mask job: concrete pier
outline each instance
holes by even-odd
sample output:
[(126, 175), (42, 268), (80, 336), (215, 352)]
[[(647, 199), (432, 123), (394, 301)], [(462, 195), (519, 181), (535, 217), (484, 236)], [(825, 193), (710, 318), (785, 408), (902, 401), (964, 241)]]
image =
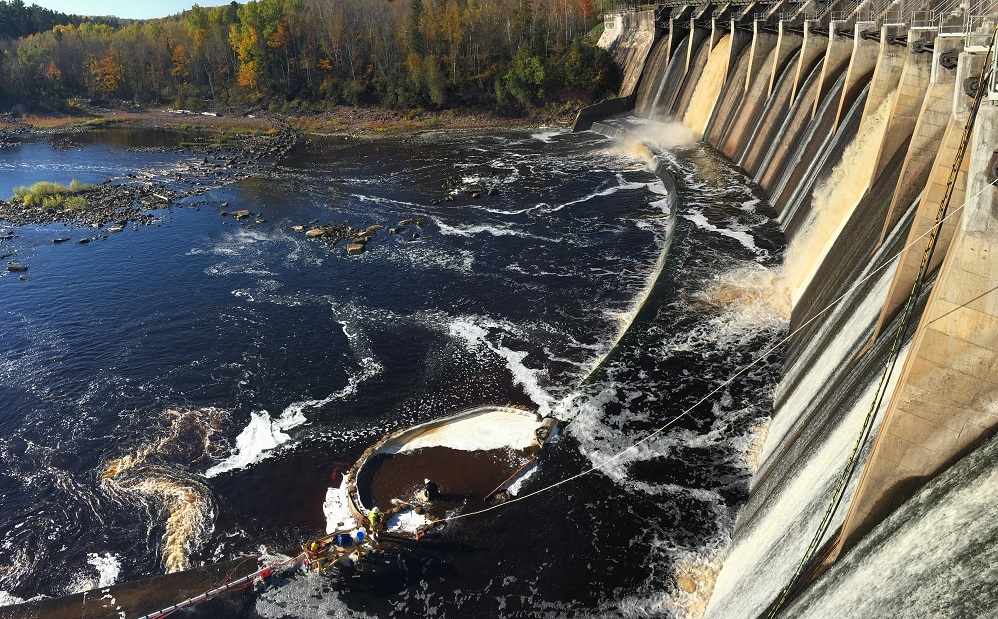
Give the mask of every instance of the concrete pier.
[(998, 108), (989, 106), (981, 110), (975, 126), (969, 165), (966, 205), (917, 330), (899, 381), (840, 535), (836, 550), (850, 547), (921, 486), (998, 430), (998, 303), (998, 190), (988, 176), (989, 163), (998, 148)]
[(831, 22), (829, 26), (828, 42), (826, 47), (818, 89), (811, 111), (811, 120), (816, 115), (820, 104), (827, 93), (831, 89), (837, 75), (841, 72), (842, 68), (850, 62), (855, 45), (854, 40), (855, 36), (846, 36), (839, 34), (839, 30), (844, 28), (845, 24), (841, 22)]
[[(828, 7), (782, 3), (744, 9), (706, 2), (675, 9), (660, 7), (671, 36), (677, 22), (690, 26), (672, 53), (656, 51), (652, 82), (641, 91), (653, 94), (652, 118), (683, 117), (702, 77), (709, 77), (711, 97), (697, 95), (697, 127), (705, 127), (703, 139), (736, 162), (768, 195), (791, 246), (784, 267), (793, 306), (784, 376), (775, 397), (772, 423), (752, 491), (736, 522), (729, 551), (734, 563), (721, 570), (705, 617), (765, 616), (803, 558), (806, 568), (795, 593), (809, 584), (925, 484), (998, 431), (998, 194), (993, 184), (998, 154), (998, 103), (985, 102), (973, 131), (969, 154), (954, 174), (954, 163), (972, 102), (964, 90), (984, 71), (984, 47), (998, 16), (975, 16), (972, 11), (990, 8), (974, 0), (953, 12), (916, 11), (904, 4), (843, 3)], [(916, 281), (930, 230), (947, 189), (952, 191), (949, 213), (926, 271), (930, 277), (897, 367), (886, 384), (884, 407), (864, 423), (885, 362), (890, 362), (896, 321)], [(722, 30), (733, 35), (719, 89), (719, 57), (703, 70)], [(836, 484), (862, 429), (853, 474), (844, 488)], [(807, 549), (817, 531), (817, 554)]]
[(833, 126), (838, 127), (844, 116), (858, 97), (861, 91), (869, 82), (877, 63), (880, 47), (877, 42), (863, 35), (868, 31), (872, 31), (874, 24), (867, 22), (861, 22), (854, 25), (853, 47), (847, 71), (846, 81), (843, 89)]

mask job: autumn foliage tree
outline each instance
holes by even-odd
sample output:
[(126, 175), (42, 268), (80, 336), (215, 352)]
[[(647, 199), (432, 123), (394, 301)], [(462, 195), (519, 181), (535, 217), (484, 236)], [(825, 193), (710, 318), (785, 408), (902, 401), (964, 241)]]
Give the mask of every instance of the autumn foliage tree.
[(515, 113), (553, 98), (591, 99), (614, 91), (616, 78), (608, 56), (584, 37), (601, 13), (592, 0), (273, 0), (253, 0), (210, 8), (195, 6), (179, 15), (161, 19), (112, 23), (69, 22), (19, 38), (0, 38), (0, 105), (56, 105), (60, 97), (85, 96), (128, 99), (140, 103), (172, 102), (199, 108), (263, 103), (279, 110), (302, 110), (335, 103), (369, 103), (387, 106), (440, 108), (450, 105), (485, 105)]

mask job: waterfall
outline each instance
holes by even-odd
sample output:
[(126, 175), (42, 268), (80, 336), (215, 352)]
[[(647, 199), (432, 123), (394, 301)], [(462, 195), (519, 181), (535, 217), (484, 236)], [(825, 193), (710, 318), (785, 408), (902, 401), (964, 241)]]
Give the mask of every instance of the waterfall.
[(669, 64), (667, 60), (670, 54), (669, 48), (671, 41), (670, 37), (663, 37), (655, 45), (650, 55), (640, 81), (638, 88), (634, 114), (639, 117), (646, 118), (650, 116), (654, 108), (655, 102), (661, 93), (661, 88), (665, 81), (665, 74), (668, 70)]
[[(647, 111), (647, 117), (657, 120), (663, 120), (670, 116), (670, 110), (680, 89), (685, 68), (685, 55), (681, 52), (689, 46), (689, 37), (684, 37), (678, 45), (676, 53), (672, 54), (669, 62), (656, 88), (652, 85), (649, 91), (654, 90), (655, 94)], [(639, 116), (643, 115), (644, 107), (639, 108)]]
[(758, 172), (758, 162), (764, 148), (771, 144), (781, 124), (781, 117), (785, 115), (790, 108), (790, 99), (793, 89), (795, 68), (799, 55), (798, 51), (783, 69), (770, 97), (750, 136), (741, 149), (737, 162), (741, 167), (751, 174)]
[[(740, 510), (707, 607), (686, 607), (682, 618), (762, 617), (792, 579), (818, 530), (818, 556), (833, 565), (812, 563), (784, 610), (788, 617), (885, 616), (976, 616), (993, 613), (998, 573), (991, 567), (998, 554), (989, 550), (998, 539), (998, 529), (987, 510), (998, 498), (997, 437), (972, 453), (973, 445), (944, 446), (946, 431), (966, 438), (969, 425), (929, 421), (890, 421), (883, 436), (877, 435), (885, 410), (901, 401), (928, 405), (918, 385), (928, 370), (906, 363), (912, 342), (911, 362), (925, 363), (925, 347), (946, 348), (936, 366), (947, 383), (965, 374), (986, 384), (968, 409), (997, 415), (988, 380), (977, 375), (994, 368), (991, 340), (974, 341), (972, 330), (993, 332), (994, 308), (981, 295), (967, 301), (944, 286), (933, 296), (931, 278), (912, 309), (913, 326), (921, 316), (947, 316), (972, 304), (981, 315), (943, 335), (923, 325), (907, 330), (898, 352), (891, 349), (901, 316), (877, 328), (889, 296), (909, 274), (897, 258), (906, 239), (928, 226), (918, 209), (939, 199), (941, 180), (926, 184), (936, 167), (947, 168), (954, 147), (946, 139), (967, 104), (963, 93), (945, 87), (979, 67), (984, 55), (962, 50), (958, 67), (938, 67), (913, 42), (961, 50), (960, 44), (913, 31), (908, 49), (864, 41), (872, 31), (856, 32), (849, 46), (850, 32), (822, 20), (810, 27), (787, 20), (776, 35), (757, 15), (750, 35), (747, 20), (725, 29), (721, 22), (685, 21), (686, 9), (671, 10), (669, 41), (689, 22), (688, 34), (667, 64), (661, 42), (639, 97), (639, 115), (680, 121), (690, 132), (734, 160), (769, 199), (789, 244), (772, 297), (789, 299), (791, 335), (785, 345), (783, 377), (774, 391), (772, 419), (757, 424), (750, 495)], [(865, 489), (883, 483), (876, 467), (865, 470), (876, 436), (880, 444), (908, 445), (889, 460), (903, 470), (923, 452), (948, 458), (941, 467), (964, 457), (974, 464), (957, 463), (859, 541), (850, 537), (841, 556), (838, 536), (862, 475)], [(968, 249), (946, 256), (947, 277), (985, 277), (993, 293), (994, 271), (985, 265), (984, 250), (995, 242), (983, 219), (995, 208), (993, 195), (973, 196), (982, 214)], [(978, 167), (991, 157), (998, 117), (978, 122), (972, 148)], [(840, 474), (855, 452), (855, 463), (840, 494), (836, 494)], [(938, 387), (933, 405), (946, 408), (947, 384)], [(884, 367), (899, 352), (889, 381), (881, 385)], [(981, 176), (955, 177), (958, 192)], [(982, 412), (979, 433), (996, 425)], [(911, 491), (925, 480), (912, 470)], [(685, 178), (695, 192), (700, 178)], [(743, 293), (721, 288), (724, 298)], [(974, 495), (974, 485), (986, 486), (980, 497)], [(829, 521), (825, 511), (836, 495)], [(854, 453), (861, 432), (865, 438)]]
[(784, 206), (777, 209), (785, 230), (798, 230), (798, 212), (808, 210), (800, 208), (803, 202), (810, 206), (810, 197), (817, 180), (839, 160), (846, 145), (856, 134), (861, 124), (862, 116), (869, 89), (868, 84), (850, 108), (833, 134), (819, 147), (817, 155), (791, 192), (789, 187), (784, 190), (778, 202)]
[(797, 600), (783, 610), (782, 616), (788, 618), (883, 617), (919, 619), (932, 616), (967, 617), (992, 616), (998, 606), (998, 570), (993, 569), (998, 560), (998, 523), (993, 514), (998, 497), (998, 438), (992, 438), (977, 450), (932, 481), (870, 533)]
[[(891, 258), (902, 238), (901, 225), (862, 270), (860, 280), (889, 258), (889, 265), (851, 293), (820, 323), (777, 388), (776, 407), (761, 458), (762, 464), (753, 482), (751, 498), (738, 515), (733, 543), (716, 584), (706, 617), (715, 619), (760, 616), (792, 576), (822, 518), (835, 485), (869, 409), (890, 345), (889, 338), (882, 338), (866, 355), (858, 356), (872, 334), (896, 268), (897, 258)], [(830, 534), (840, 525), (859, 476), (853, 475), (829, 529)], [(860, 464), (866, 460), (870, 447), (869, 441), (859, 457)], [(886, 388), (891, 394), (898, 374)], [(901, 363), (907, 353), (907, 348), (901, 352)], [(911, 223), (910, 213), (903, 223)]]
[(774, 207), (779, 214), (787, 200), (804, 177), (813, 172), (816, 161), (822, 159), (821, 155), (834, 135), (834, 121), (846, 75), (842, 72), (833, 87), (821, 102), (816, 115), (807, 128), (797, 149), (784, 160), (782, 173), (774, 178), (773, 188), (769, 193)]
[(806, 78), (791, 105), (789, 111), (782, 120), (777, 133), (779, 139), (773, 141), (765, 152), (754, 178), (767, 191), (771, 190), (770, 179), (782, 171), (784, 159), (789, 152), (798, 150), (800, 136), (809, 123), (814, 100), (819, 87), (823, 63), (819, 62), (807, 72)]
[(694, 45), (696, 53), (691, 56), (691, 60), (685, 76), (672, 108), (672, 115), (677, 119), (685, 116), (695, 89), (699, 81), (709, 56), (711, 47), (709, 38), (705, 38), (698, 45)]

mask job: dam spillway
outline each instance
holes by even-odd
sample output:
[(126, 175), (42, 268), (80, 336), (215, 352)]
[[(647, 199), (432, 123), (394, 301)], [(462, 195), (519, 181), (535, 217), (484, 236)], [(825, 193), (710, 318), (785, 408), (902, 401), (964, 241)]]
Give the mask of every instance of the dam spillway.
[[(601, 44), (614, 55), (626, 75), (620, 99), (580, 113), (579, 128), (625, 108), (634, 117), (681, 124), (742, 168), (767, 194), (787, 237), (788, 249), (779, 284), (793, 303), (782, 379), (775, 392), (771, 424), (747, 502), (740, 509), (724, 562), (703, 615), (710, 618), (793, 616), (922, 616), (957, 608), (988, 608), (993, 568), (967, 575), (959, 563), (976, 564), (964, 551), (940, 551), (938, 562), (913, 544), (911, 531), (948, 530), (952, 525), (940, 500), (976, 513), (965, 484), (982, 484), (981, 493), (993, 492), (994, 447), (998, 416), (998, 266), (993, 253), (998, 240), (998, 87), (991, 44), (998, 21), (998, 2), (891, 2), (854, 0), (835, 2), (660, 3), (652, 7), (608, 14)], [(857, 574), (871, 573), (864, 562), (893, 563), (869, 594), (839, 604), (826, 596), (842, 594), (845, 581), (861, 588)], [(933, 574), (932, 596), (914, 595), (904, 603), (916, 572), (904, 569), (905, 556)], [(994, 538), (993, 527), (978, 524), (971, 528), (983, 540)], [(622, 130), (596, 124), (596, 131), (618, 135)]]

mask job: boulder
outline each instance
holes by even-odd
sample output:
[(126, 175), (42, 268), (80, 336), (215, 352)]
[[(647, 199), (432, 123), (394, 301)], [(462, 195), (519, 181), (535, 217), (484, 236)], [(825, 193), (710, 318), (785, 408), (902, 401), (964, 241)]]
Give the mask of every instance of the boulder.
[(119, 232), (123, 231), (124, 227), (125, 226), (119, 225), (115, 225), (108, 228), (108, 232), (113, 232), (111, 233)]
[(365, 243), (351, 243), (346, 246), (347, 254), (350, 255), (359, 255), (363, 253), (365, 249)]
[(305, 234), (307, 238), (315, 238), (320, 237), (326, 234), (326, 229), (318, 227), (314, 227), (307, 231)]
[(26, 272), (28, 269), (29, 266), (15, 263), (11, 263), (7, 265), (7, 272), (17, 273)]
[(299, 233), (304, 232), (304, 226), (300, 225), (295, 225), (291, 227), (292, 231), (297, 232)]
[(53, 243), (58, 244), (58, 243), (62, 243), (67, 241), (71, 239), (68, 237), (60, 237), (58, 238), (53, 239)]
[(249, 210), (242, 209), (240, 210), (232, 211), (231, 215), (237, 220), (242, 219), (251, 215)]

